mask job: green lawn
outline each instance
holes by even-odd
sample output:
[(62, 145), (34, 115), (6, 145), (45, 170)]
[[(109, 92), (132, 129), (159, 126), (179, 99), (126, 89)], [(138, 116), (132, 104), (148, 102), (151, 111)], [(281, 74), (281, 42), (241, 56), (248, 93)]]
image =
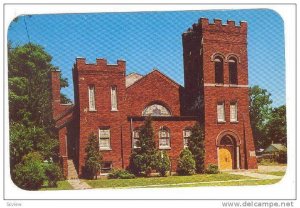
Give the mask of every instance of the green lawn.
[(40, 190), (44, 191), (47, 190), (71, 190), (74, 188), (67, 182), (69, 181), (60, 181), (59, 180), (58, 185), (57, 187), (48, 187), (46, 183)]
[(280, 176), (284, 176), (285, 175), (285, 171), (275, 171), (271, 172), (258, 172), (258, 173), (271, 175)]
[[(248, 183), (258, 183), (258, 181), (253, 181), (253, 178), (247, 177), (245, 176), (233, 175), (226, 173), (221, 173), (219, 174), (203, 174), (188, 176), (179, 176), (157, 177), (147, 177), (149, 178), (144, 177), (132, 179), (108, 179), (104, 178), (96, 180), (83, 180), (87, 183), (94, 188), (115, 188), (138, 187), (142, 187), (146, 186), (151, 187), (177, 187), (182, 186), (186, 187), (191, 186), (204, 186), (227, 185), (240, 185), (239, 182), (233, 181), (235, 182), (230, 182), (230, 180), (248, 179), (251, 181)], [(229, 181), (225, 183), (218, 181)], [(200, 183), (204, 181), (206, 183)], [(180, 184), (182, 183), (188, 183), (186, 184)], [(262, 183), (267, 183), (266, 181)], [(212, 182), (214, 183), (207, 183)]]

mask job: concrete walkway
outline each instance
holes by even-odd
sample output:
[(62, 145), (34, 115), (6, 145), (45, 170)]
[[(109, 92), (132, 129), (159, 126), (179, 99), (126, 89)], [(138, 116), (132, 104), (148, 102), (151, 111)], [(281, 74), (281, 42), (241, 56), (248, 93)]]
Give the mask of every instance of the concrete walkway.
[(72, 187), (76, 190), (91, 189), (91, 188), (88, 184), (84, 182), (79, 180), (80, 179), (72, 179), (68, 180), (68, 181)]
[(285, 165), (279, 166), (273, 166), (259, 165), (258, 167), (258, 171), (263, 172), (271, 172), (282, 171), (286, 171), (286, 167)]
[(274, 175), (264, 174), (252, 172), (246, 171), (237, 171), (235, 172), (228, 172), (229, 174), (238, 175), (246, 176), (262, 180), (275, 179), (281, 179), (282, 177), (283, 176), (278, 176)]

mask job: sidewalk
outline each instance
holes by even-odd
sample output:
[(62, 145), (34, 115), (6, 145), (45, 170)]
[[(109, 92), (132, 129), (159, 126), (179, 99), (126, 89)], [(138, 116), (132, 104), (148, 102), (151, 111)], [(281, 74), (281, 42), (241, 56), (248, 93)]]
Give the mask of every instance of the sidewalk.
[(86, 183), (82, 181), (81, 181), (78, 179), (72, 179), (68, 180), (68, 181), (72, 187), (76, 190), (90, 189), (93, 187), (91, 187)]
[(240, 171), (236, 172), (228, 172), (229, 174), (238, 175), (246, 176), (262, 180), (277, 179), (281, 179), (282, 177), (283, 176), (279, 176), (264, 174), (258, 173), (246, 171)]

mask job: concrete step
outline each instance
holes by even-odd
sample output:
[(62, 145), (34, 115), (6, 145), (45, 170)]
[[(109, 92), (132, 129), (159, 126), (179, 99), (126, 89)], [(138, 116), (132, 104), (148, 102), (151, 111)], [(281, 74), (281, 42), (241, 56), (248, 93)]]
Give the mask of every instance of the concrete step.
[(75, 167), (74, 164), (73, 160), (69, 160), (67, 161), (68, 165), (68, 177), (66, 178), (71, 179), (78, 179), (78, 175)]

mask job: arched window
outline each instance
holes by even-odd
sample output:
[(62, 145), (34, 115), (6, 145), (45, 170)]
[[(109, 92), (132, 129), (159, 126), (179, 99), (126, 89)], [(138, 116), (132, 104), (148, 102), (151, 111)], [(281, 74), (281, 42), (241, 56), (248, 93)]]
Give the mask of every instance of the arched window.
[(215, 67), (215, 83), (220, 84), (224, 84), (223, 69), (223, 61), (222, 57), (218, 56), (217, 55), (214, 59)]
[(170, 130), (166, 127), (161, 127), (159, 131), (159, 149), (170, 149)]
[(146, 107), (143, 112), (142, 115), (145, 116), (171, 116), (171, 114), (169, 110), (165, 107), (159, 104), (153, 104), (151, 105)]
[(237, 73), (237, 60), (233, 57), (231, 57), (228, 62), (229, 62), (229, 83), (232, 84), (238, 84)]
[(133, 148), (139, 148), (141, 147), (140, 140), (140, 132), (139, 128), (135, 128), (132, 133), (132, 138)]

